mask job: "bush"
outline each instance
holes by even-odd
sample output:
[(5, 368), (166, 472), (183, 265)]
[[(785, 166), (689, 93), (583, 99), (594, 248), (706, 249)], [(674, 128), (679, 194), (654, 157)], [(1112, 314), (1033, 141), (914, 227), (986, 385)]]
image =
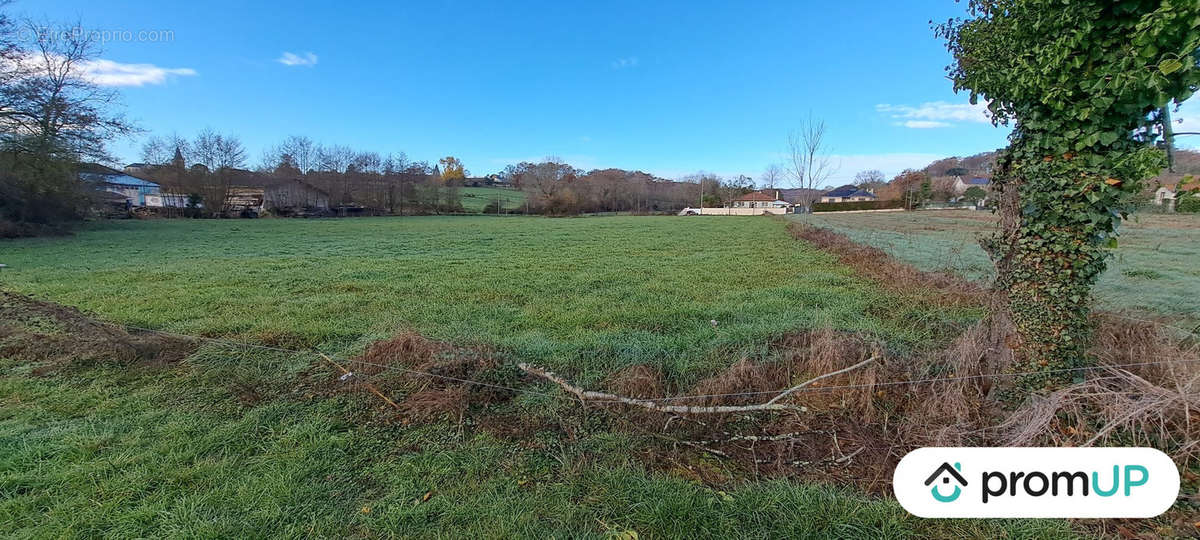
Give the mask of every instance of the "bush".
[(1176, 207), (1176, 211), (1182, 213), (1200, 213), (1200, 191), (1190, 191), (1181, 193), (1177, 196)]
[(814, 213), (819, 212), (832, 212), (843, 211), (866, 210), (877, 210), (903, 208), (905, 203), (901, 200), (886, 200), (880, 201), (875, 201), (846, 202), (838, 203), (814, 203), (812, 208)]

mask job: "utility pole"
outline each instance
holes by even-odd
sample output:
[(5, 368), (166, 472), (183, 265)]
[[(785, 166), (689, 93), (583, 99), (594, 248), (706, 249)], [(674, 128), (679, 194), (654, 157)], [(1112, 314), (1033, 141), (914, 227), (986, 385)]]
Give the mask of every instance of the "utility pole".
[(1169, 173), (1174, 173), (1174, 158), (1173, 141), (1174, 135), (1172, 131), (1171, 120), (1168, 104), (1160, 109), (1160, 117), (1168, 164), (1167, 169)]

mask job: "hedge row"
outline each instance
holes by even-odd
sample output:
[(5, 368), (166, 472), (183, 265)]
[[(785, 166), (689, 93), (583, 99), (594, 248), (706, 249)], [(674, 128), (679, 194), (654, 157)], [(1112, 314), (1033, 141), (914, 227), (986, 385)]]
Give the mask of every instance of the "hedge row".
[(904, 201), (900, 200), (878, 200), (874, 201), (867, 201), (832, 203), (813, 203), (813, 212), (831, 212), (844, 211), (867, 210), (875, 210), (904, 208)]

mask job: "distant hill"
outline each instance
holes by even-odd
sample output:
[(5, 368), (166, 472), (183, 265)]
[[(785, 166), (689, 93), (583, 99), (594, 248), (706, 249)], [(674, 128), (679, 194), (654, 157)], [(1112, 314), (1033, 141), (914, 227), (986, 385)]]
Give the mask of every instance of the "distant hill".
[[(963, 176), (975, 176), (990, 177), (995, 163), (997, 152), (991, 151), (964, 157), (949, 157), (934, 161), (920, 170), (930, 176), (935, 189), (944, 188), (953, 182), (955, 173), (959, 173)], [(1187, 175), (1200, 175), (1200, 151), (1177, 149), (1175, 153), (1175, 170), (1171, 173), (1164, 171), (1146, 182), (1146, 190), (1152, 190), (1163, 184), (1174, 184)]]

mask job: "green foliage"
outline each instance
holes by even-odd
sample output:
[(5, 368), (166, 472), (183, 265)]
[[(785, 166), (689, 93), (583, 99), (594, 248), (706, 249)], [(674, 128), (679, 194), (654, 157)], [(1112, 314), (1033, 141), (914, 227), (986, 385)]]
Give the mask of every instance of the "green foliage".
[(904, 208), (904, 201), (900, 200), (876, 200), (874, 201), (864, 201), (833, 203), (814, 203), (812, 206), (812, 212), (834, 212), (843, 211), (866, 210), (891, 209)]
[(1012, 202), (1000, 208), (1012, 224), (988, 245), (1003, 271), (998, 276), (998, 289), (1008, 292), (1011, 315), (1022, 340), (1017, 371), (1042, 370), (1044, 374), (1021, 381), (1026, 388), (1038, 388), (1071, 379), (1071, 375), (1051, 372), (1088, 363), (1085, 352), (1090, 330), (1086, 316), (1091, 287), (1103, 271), (1109, 247), (1116, 247), (1117, 228), (1145, 180), (1164, 166), (1163, 154), (1152, 147), (1155, 110), (1190, 97), (1200, 80), (1200, 5), (1193, 0), (1095, 0), (1067, 3), (1055, 0), (972, 0), (969, 19), (949, 21), (937, 28), (957, 62), (949, 70), (956, 90), (969, 90), (972, 104), (985, 99), (996, 123), (1014, 123), (1010, 146), (1001, 157), (994, 183), (1000, 199)]
[(987, 192), (983, 189), (977, 186), (971, 186), (963, 193), (963, 198), (967, 200), (976, 202), (985, 199), (987, 196)]
[(1200, 190), (1179, 192), (1176, 196), (1176, 211), (1182, 213), (1200, 213)]

